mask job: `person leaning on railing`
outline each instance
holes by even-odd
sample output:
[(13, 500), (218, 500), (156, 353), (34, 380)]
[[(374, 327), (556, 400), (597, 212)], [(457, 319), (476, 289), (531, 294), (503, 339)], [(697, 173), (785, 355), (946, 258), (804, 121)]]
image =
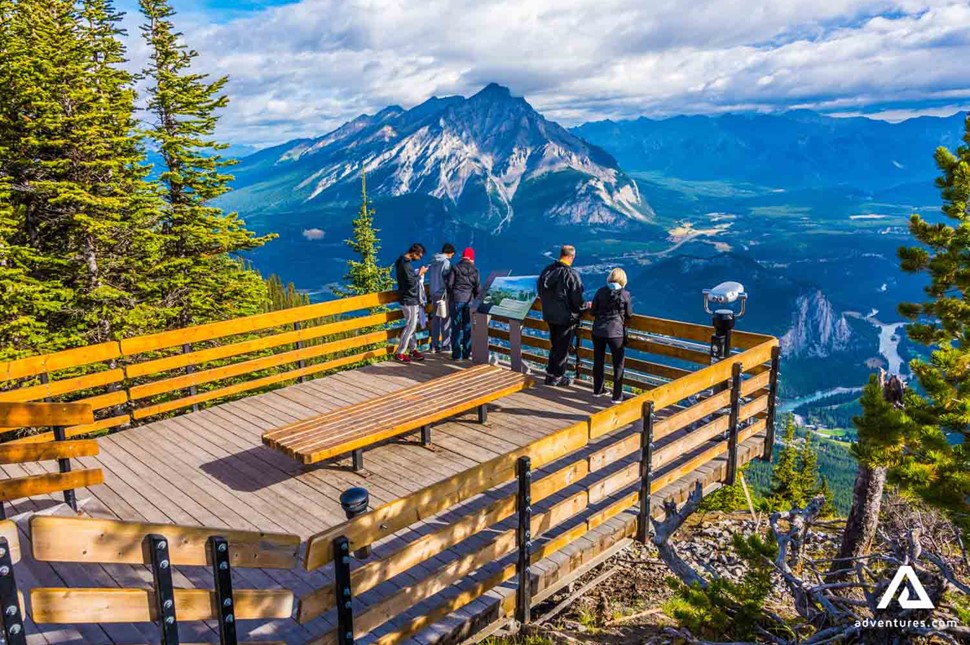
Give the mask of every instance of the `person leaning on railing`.
[(607, 346), (611, 354), (613, 370), (613, 380), (612, 403), (620, 403), (623, 398), (623, 380), (626, 337), (626, 325), (632, 316), (632, 306), (630, 293), (626, 290), (627, 278), (625, 271), (620, 268), (614, 268), (609, 275), (606, 286), (600, 288), (596, 293), (591, 304), (591, 313), (594, 319), (592, 329), (592, 338), (594, 349), (593, 383), (594, 396), (602, 396), (606, 394), (604, 386), (605, 357)]

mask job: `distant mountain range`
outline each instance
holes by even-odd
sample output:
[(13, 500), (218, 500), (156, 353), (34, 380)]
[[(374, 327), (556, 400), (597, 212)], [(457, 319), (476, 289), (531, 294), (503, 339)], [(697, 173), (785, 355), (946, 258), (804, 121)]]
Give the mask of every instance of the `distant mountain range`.
[(247, 157), (234, 169), (236, 190), (227, 203), (243, 206), (249, 211), (317, 212), (336, 203), (358, 201), (362, 174), (366, 171), (370, 195), (385, 202), (402, 201), (413, 206), (413, 196), (425, 198), (420, 212), (432, 211), (430, 219), (453, 225), (457, 223), (488, 234), (559, 225), (622, 229), (646, 222), (654, 214), (639, 193), (636, 183), (621, 171), (613, 157), (536, 112), (523, 98), (513, 97), (508, 89), (492, 83), (471, 97), (432, 98), (409, 110), (393, 105), (373, 115), (362, 115), (320, 138), (293, 141)]
[(763, 186), (791, 189), (848, 186), (861, 191), (876, 192), (915, 184), (932, 191), (932, 179), (936, 173), (932, 152), (939, 145), (954, 148), (959, 145), (965, 114), (956, 114), (946, 118), (924, 117), (893, 123), (864, 118), (835, 118), (808, 111), (790, 111), (779, 114), (728, 114), (716, 116), (681, 116), (660, 120), (644, 118), (626, 121), (601, 121), (588, 123), (571, 130), (577, 135), (609, 151), (625, 171), (632, 173), (650, 171), (686, 180), (744, 181)]

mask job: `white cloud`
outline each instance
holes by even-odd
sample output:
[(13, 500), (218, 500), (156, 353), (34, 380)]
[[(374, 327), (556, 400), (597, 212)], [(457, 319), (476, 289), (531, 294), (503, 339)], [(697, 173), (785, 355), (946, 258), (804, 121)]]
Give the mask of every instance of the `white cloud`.
[[(296, 137), (318, 135), (363, 112), (372, 112), (392, 103), (410, 107), (432, 95), (470, 94), (491, 80), (507, 85), (549, 116), (568, 125), (592, 119), (800, 107), (842, 112), (920, 109), (970, 102), (970, 4), (965, 0), (820, 0), (811, 3), (782, 0), (696, 0), (688, 6), (679, 0), (341, 0), (304, 0), (220, 24), (209, 24), (198, 12), (181, 16), (179, 24), (190, 44), (201, 52), (200, 68), (215, 74), (230, 74), (232, 103), (223, 120), (221, 135), (235, 142), (265, 144)], [(133, 58), (145, 56), (140, 47), (133, 47)]]
[(321, 229), (317, 228), (310, 228), (302, 231), (302, 236), (306, 239), (310, 241), (317, 241), (321, 240), (325, 238), (325, 231)]

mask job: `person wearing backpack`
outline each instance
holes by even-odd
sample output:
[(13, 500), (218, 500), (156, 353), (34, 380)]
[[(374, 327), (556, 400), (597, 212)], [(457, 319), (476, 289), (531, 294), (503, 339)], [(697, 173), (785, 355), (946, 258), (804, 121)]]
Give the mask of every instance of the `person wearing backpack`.
[(625, 271), (620, 268), (614, 268), (609, 275), (606, 286), (600, 288), (596, 293), (591, 304), (591, 314), (593, 315), (592, 338), (594, 348), (593, 387), (594, 396), (605, 396), (605, 355), (608, 347), (611, 354), (613, 370), (612, 404), (620, 403), (623, 399), (623, 382), (626, 336), (626, 326), (632, 316), (632, 305), (630, 293), (626, 290), (627, 278)]
[(429, 280), (430, 301), (432, 306), (430, 332), (431, 330), (430, 343), (433, 354), (451, 352), (451, 323), (450, 302), (448, 297), (447, 276), (452, 270), (451, 261), (456, 251), (452, 244), (447, 243), (442, 246), (441, 252), (435, 255), (433, 261), (428, 270)]

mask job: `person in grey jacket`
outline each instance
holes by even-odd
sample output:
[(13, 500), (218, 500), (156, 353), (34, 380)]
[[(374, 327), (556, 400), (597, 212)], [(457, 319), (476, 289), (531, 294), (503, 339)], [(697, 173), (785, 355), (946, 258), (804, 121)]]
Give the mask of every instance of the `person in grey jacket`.
[(627, 276), (623, 269), (615, 268), (610, 272), (606, 285), (598, 290), (591, 303), (591, 312), (593, 316), (592, 337), (594, 349), (593, 384), (594, 397), (607, 394), (604, 387), (605, 357), (607, 346), (612, 356), (613, 377), (612, 404), (623, 401), (623, 382), (626, 334), (626, 325), (633, 315), (630, 293), (626, 290)]
[(450, 304), (448, 296), (447, 281), (448, 274), (452, 271), (451, 261), (456, 251), (452, 244), (445, 243), (440, 253), (436, 254), (428, 272), (429, 282), (430, 301), (432, 306), (431, 319), (431, 333), (430, 342), (433, 353), (451, 352), (451, 325)]

